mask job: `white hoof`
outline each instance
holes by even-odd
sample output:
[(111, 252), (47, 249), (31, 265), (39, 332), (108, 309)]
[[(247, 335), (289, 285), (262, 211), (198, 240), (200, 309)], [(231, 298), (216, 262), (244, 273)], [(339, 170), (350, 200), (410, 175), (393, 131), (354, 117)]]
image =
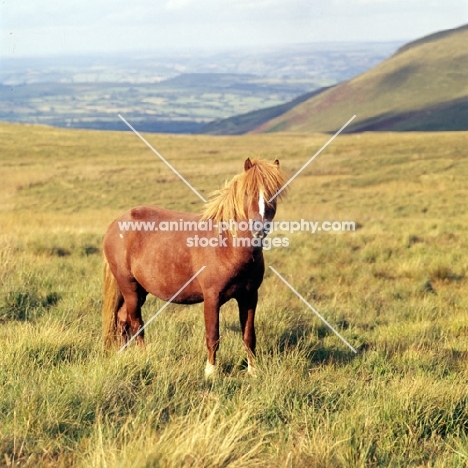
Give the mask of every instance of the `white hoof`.
[(217, 368), (215, 364), (212, 364), (208, 361), (207, 361), (205, 369), (205, 378), (208, 378), (214, 376)]
[(249, 360), (248, 363), (248, 368), (247, 370), (249, 375), (253, 377), (256, 377), (256, 369), (253, 364)]

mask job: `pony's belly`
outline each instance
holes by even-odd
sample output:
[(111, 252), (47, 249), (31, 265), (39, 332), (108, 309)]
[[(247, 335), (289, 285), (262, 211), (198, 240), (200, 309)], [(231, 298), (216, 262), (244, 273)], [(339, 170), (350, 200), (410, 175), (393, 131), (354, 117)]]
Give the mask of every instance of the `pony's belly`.
[(172, 302), (176, 304), (180, 304), (187, 305), (194, 304), (202, 302), (204, 301), (203, 295), (191, 295), (189, 296), (179, 296), (175, 298)]
[(187, 279), (175, 281), (165, 281), (164, 278), (147, 284), (144, 282), (140, 281), (141, 286), (149, 293), (162, 300), (185, 305), (203, 302), (204, 297), (202, 291), (194, 281), (183, 288), (183, 287), (190, 278), (189, 276)]
[(255, 283), (255, 285), (251, 284), (245, 284), (247, 283), (242, 284), (234, 285), (226, 289), (220, 294), (221, 302), (223, 304), (234, 298), (238, 298), (242, 296), (258, 289), (261, 283), (261, 281)]

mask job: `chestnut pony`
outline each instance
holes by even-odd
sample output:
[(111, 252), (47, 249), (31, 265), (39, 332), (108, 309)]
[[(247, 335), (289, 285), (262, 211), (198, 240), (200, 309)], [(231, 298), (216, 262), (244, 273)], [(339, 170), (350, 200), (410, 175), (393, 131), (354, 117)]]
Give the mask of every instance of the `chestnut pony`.
[[(148, 293), (166, 301), (173, 298), (172, 302), (179, 304), (191, 304), (204, 302), (204, 315), (208, 355), (205, 376), (215, 373), (216, 354), (219, 343), (219, 312), (222, 305), (232, 298), (237, 300), (244, 345), (247, 351), (248, 371), (253, 372), (253, 359), (256, 343), (254, 320), (259, 288), (262, 282), (264, 273), (264, 262), (261, 242), (268, 232), (261, 223), (272, 220), (275, 214), (277, 198), (268, 202), (285, 183), (285, 178), (279, 167), (279, 162), (253, 161), (247, 159), (244, 164), (244, 171), (236, 176), (221, 189), (214, 192), (203, 214), (192, 214), (172, 211), (156, 206), (139, 206), (128, 211), (113, 222), (108, 229), (103, 242), (104, 272), (103, 338), (107, 348), (117, 345), (122, 347), (133, 335), (140, 333), (134, 340), (142, 346), (145, 342), (141, 309)], [(175, 226), (191, 225), (191, 229), (173, 230), (162, 229), (162, 225), (168, 226), (172, 221)], [(141, 222), (154, 222), (160, 229), (144, 230)], [(239, 224), (231, 223), (230, 229), (219, 229), (220, 223), (227, 223), (232, 220)], [(206, 267), (182, 290), (176, 294), (202, 267)], [(195, 237), (204, 238), (204, 242), (194, 242)], [(242, 223), (245, 228), (249, 222), (249, 228), (241, 231)]]

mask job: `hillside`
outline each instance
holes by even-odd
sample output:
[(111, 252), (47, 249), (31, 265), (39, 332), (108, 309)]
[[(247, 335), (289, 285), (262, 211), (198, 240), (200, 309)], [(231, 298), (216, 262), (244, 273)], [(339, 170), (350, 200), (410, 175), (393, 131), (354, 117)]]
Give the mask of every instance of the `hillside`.
[(202, 128), (199, 133), (215, 135), (238, 135), (246, 133), (255, 128), (285, 113), (299, 104), (329, 89), (329, 87), (326, 87), (304, 94), (289, 102), (275, 106), (265, 108), (238, 115), (224, 119), (213, 121)]
[(252, 130), (256, 132), (291, 131), (333, 132), (340, 128), (353, 114), (358, 116), (346, 131), (388, 130), (405, 131), (468, 130), (468, 25), (453, 30), (440, 32), (412, 42), (400, 48), (393, 56), (367, 72), (309, 99), (276, 118), (269, 121)]

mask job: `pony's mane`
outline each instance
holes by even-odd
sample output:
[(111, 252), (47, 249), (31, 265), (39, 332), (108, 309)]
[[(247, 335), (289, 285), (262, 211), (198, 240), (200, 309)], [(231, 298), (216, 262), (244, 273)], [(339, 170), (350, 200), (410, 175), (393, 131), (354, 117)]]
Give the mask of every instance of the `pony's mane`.
[[(262, 193), (266, 204), (271, 197), (277, 193), (285, 183), (286, 179), (278, 165), (262, 160), (254, 160), (251, 167), (247, 170), (237, 175), (230, 181), (225, 183), (224, 187), (211, 193), (209, 200), (202, 215), (203, 220), (211, 219), (218, 223), (223, 221), (247, 219), (246, 206), (246, 197), (259, 199), (260, 192)], [(278, 198), (285, 194), (285, 189), (278, 196)]]

